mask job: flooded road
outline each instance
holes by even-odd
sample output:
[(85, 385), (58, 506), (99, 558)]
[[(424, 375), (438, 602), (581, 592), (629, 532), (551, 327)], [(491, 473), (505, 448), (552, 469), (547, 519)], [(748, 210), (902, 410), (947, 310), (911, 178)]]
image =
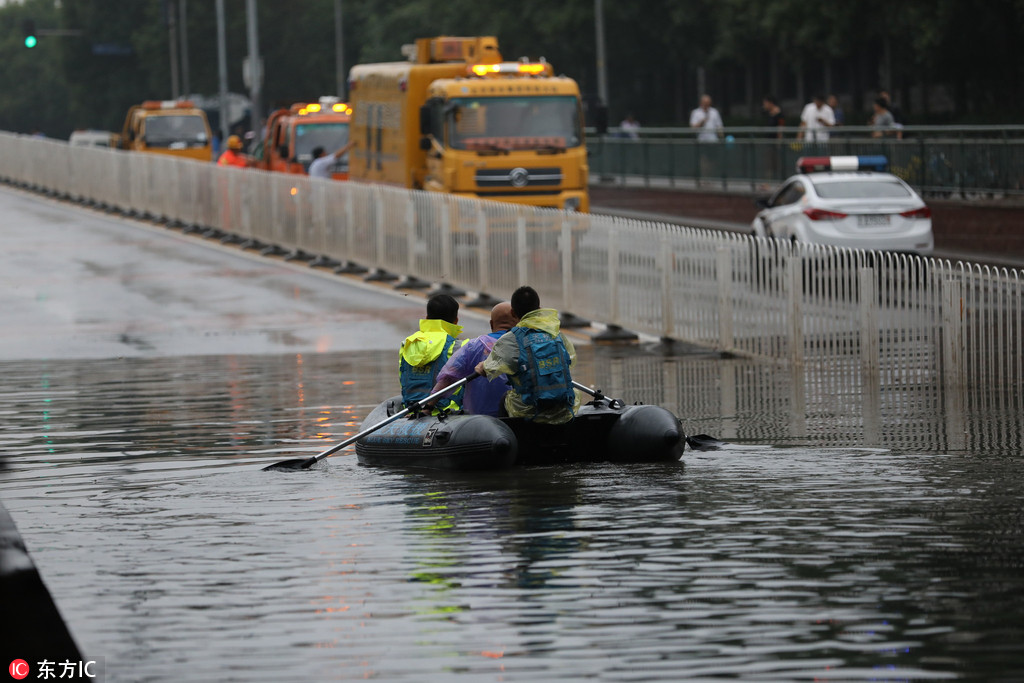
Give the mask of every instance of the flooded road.
[[(627, 400), (663, 404), (679, 414), (688, 433), (710, 433), (731, 442), (724, 450), (686, 454), (680, 464), (522, 468), (484, 475), (364, 469), (348, 448), (307, 472), (261, 472), (261, 466), (287, 457), (312, 455), (352, 434), (376, 402), (398, 391), (395, 350), (423, 308), (414, 301), (270, 261), (238, 256), (156, 228), (144, 228), (0, 190), (0, 208), (32, 224), (12, 235), (5, 217), (0, 232), (15, 249), (4, 256), (0, 300), (8, 319), (0, 333), (0, 493), (84, 655), (103, 660), (110, 681), (384, 680), (389, 681), (662, 681), (730, 679), (766, 681), (1021, 680), (1024, 676), (1019, 615), (1024, 607), (1020, 417), (995, 405), (969, 405), (956, 417), (932, 397), (893, 390), (866, 394), (834, 368), (841, 390), (817, 377), (745, 360), (581, 345), (579, 379)], [(145, 344), (121, 341), (127, 328)], [(87, 259), (104, 268), (75, 270)]]
[[(395, 296), (352, 280), (342, 286), (340, 278), (310, 269), (154, 226), (75, 209), (26, 194), (0, 188), (0, 233), (4, 246), (0, 283), (3, 290), (4, 325), (0, 328), (0, 359), (47, 358), (96, 358), (225, 353), (269, 353), (397, 348), (423, 313), (422, 298)], [(469, 335), (487, 332), (485, 318), (463, 320)]]

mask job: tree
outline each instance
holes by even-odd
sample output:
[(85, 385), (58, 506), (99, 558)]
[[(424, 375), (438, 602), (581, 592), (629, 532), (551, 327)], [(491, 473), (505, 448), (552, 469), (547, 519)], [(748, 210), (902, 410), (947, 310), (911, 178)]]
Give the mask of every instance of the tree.
[[(1024, 54), (1017, 47), (1024, 33), (1024, 0), (991, 0), (983, 12), (965, 0), (910, 0), (897, 4), (873, 0), (812, 4), (797, 0), (647, 0), (641, 3), (604, 2), (610, 105), (613, 122), (631, 109), (648, 125), (680, 125), (698, 97), (698, 73), (706, 74), (707, 87), (723, 110), (734, 104), (756, 116), (761, 94), (769, 90), (792, 103), (804, 100), (816, 89), (840, 88), (858, 104), (882, 86), (895, 90), (905, 112), (919, 105), (926, 85), (946, 85), (965, 121), (1015, 120), (1024, 110), (1024, 94), (1012, 86), (1024, 70)], [(147, 99), (168, 99), (171, 95), (167, 0), (112, 2), (108, 0), (28, 0), (0, 5), (0, 48), (4, 62), (0, 83), (7, 85), (0, 107), (0, 126), (19, 131), (39, 127), (56, 136), (79, 126), (119, 130), (127, 107)], [(495, 35), (506, 58), (545, 56), (561, 72), (578, 80), (584, 95), (597, 95), (594, 0), (527, 0), (489, 5), (484, 12), (476, 0), (379, 0), (373, 3), (345, 3), (345, 64), (401, 60), (401, 45), (436, 35)], [(334, 0), (258, 0), (260, 44), (265, 70), (263, 101), (269, 106), (316, 99), (335, 90)], [(219, 91), (216, 14), (213, 1), (177, 0), (186, 3), (190, 77), (193, 92), (213, 96)], [(229, 91), (245, 93), (241, 65), (248, 53), (245, 0), (225, 0)], [(81, 30), (81, 36), (52, 37), (42, 34), (36, 49), (23, 48), (22, 20), (33, 19), (39, 29), (54, 27)]]
[(27, 0), (22, 4), (13, 4), (0, 8), (0, 55), (3, 60), (3, 67), (0, 71), (0, 91), (5, 94), (0, 100), (0, 130), (23, 132), (40, 131), (51, 137), (66, 137), (70, 130), (67, 115), (69, 96), (65, 81), (61, 76), (59, 38), (48, 36), (39, 37), (37, 45), (30, 49), (24, 45), (23, 21), (34, 21), (37, 30), (57, 26), (58, 14), (52, 0)]

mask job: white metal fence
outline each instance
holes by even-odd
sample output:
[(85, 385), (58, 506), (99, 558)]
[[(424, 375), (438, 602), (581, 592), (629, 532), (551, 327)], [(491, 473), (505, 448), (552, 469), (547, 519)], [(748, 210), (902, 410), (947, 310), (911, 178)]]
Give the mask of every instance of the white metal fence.
[(611, 326), (742, 355), (784, 362), (824, 376), (832, 366), (858, 366), (865, 386), (924, 386), (943, 393), (943, 401), (968, 401), (963, 391), (978, 387), (1009, 392), (1020, 401), (1024, 307), (1021, 271), (887, 253), (827, 248), (602, 216), (577, 214), (379, 186), (220, 167), (158, 155), (69, 146), (63, 142), (0, 134), (0, 179), (50, 194), (172, 223), (218, 230), (257, 243), (310, 254), (506, 299), (520, 283), (535, 286), (545, 305)]

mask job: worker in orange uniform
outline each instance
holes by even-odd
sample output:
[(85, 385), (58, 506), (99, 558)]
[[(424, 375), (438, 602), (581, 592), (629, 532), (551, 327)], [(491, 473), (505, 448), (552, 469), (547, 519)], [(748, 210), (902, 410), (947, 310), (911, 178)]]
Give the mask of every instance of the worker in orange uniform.
[(226, 145), (227, 149), (222, 153), (218, 160), (217, 164), (221, 166), (233, 166), (245, 168), (251, 166), (252, 160), (249, 156), (242, 153), (243, 145), (241, 138), (235, 134), (228, 137)]
[[(221, 198), (221, 220), (220, 225), (216, 227), (223, 232), (230, 234), (238, 230), (241, 213), (241, 197), (240, 188), (237, 177), (229, 177), (235, 174), (218, 174)], [(243, 145), (241, 138), (236, 135), (232, 135), (227, 138), (224, 152), (219, 156), (217, 166), (246, 168), (253, 165), (252, 158), (241, 152)]]

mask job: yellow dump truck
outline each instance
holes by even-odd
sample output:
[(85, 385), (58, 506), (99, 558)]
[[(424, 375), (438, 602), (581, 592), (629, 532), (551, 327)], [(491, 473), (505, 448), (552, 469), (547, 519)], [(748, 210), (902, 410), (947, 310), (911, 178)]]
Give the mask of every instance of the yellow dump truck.
[(408, 61), (358, 65), (350, 70), (350, 98), (354, 113), (350, 131), (357, 144), (350, 154), (349, 179), (553, 208), (588, 211), (588, 171), (579, 88), (574, 79), (553, 75), (552, 66), (543, 60), (504, 62), (495, 37), (439, 37), (419, 39), (402, 50)]
[(120, 135), (115, 135), (112, 146), (128, 150), (151, 152), (206, 161), (212, 161), (212, 136), (205, 112), (187, 100), (171, 101), (146, 101), (129, 109)]

